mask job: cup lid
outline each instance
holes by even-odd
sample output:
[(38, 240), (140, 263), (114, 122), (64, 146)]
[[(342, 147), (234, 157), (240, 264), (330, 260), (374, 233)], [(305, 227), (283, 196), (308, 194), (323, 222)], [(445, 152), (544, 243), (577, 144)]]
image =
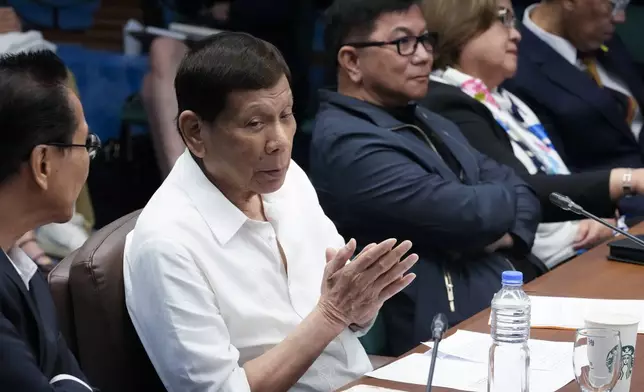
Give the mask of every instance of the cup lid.
[(591, 312), (585, 316), (585, 321), (597, 324), (600, 324), (610, 326), (628, 326), (635, 325), (639, 324), (641, 318), (633, 314), (622, 313), (606, 311), (599, 311), (595, 312)]

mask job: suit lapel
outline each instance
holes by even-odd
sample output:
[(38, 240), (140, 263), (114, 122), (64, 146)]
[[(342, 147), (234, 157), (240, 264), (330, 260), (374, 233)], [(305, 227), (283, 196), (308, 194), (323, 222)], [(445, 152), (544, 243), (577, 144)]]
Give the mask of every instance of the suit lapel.
[(533, 61), (539, 64), (544, 75), (555, 84), (582, 100), (604, 116), (615, 128), (634, 140), (633, 134), (626, 125), (623, 117), (617, 109), (613, 98), (609, 92), (603, 90), (588, 76), (566, 60), (547, 44), (542, 41), (526, 28), (522, 27), (521, 31), (524, 38), (524, 44), (520, 50), (526, 51)]
[(0, 251), (0, 273), (4, 273), (15, 285), (18, 289), (22, 296), (21, 302), (27, 304), (28, 310), (30, 314), (24, 315), (27, 317), (31, 317), (37, 327), (38, 335), (38, 342), (37, 342), (39, 353), (38, 360), (40, 368), (43, 369), (43, 361), (45, 357), (45, 340), (42, 321), (37, 306), (20, 276), (5, 253)]

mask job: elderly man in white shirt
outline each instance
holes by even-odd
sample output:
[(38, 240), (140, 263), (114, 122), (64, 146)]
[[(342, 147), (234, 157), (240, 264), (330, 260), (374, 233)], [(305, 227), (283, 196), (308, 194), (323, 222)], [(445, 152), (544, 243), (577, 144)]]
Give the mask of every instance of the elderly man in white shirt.
[(357, 378), (372, 368), (358, 338), (369, 326), (383, 302), (410, 284), (416, 275), (407, 272), (417, 260), (407, 240), (396, 246), (396, 239), (368, 245), (348, 263), (356, 248), (355, 240), (345, 243), (320, 207), (314, 190), (304, 172), (289, 158), (295, 129), (288, 68), (278, 51), (268, 43), (242, 33), (224, 33), (211, 38), (191, 50), (183, 60), (175, 80), (179, 109), (178, 128), (188, 148), (141, 214), (133, 231), (127, 237), (124, 261), (126, 303), (135, 328), (159, 376), (169, 391), (332, 391)]

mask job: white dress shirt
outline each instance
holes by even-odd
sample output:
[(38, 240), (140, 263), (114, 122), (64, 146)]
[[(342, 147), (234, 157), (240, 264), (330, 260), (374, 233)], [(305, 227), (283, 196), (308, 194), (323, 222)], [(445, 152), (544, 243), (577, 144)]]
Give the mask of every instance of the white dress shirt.
[[(577, 49), (567, 40), (559, 36), (550, 33), (535, 24), (530, 17), (531, 12), (539, 5), (534, 3), (525, 10), (523, 18), (523, 25), (541, 40), (550, 46), (553, 50), (559, 54), (568, 62), (572, 64), (581, 70), (585, 70), (585, 66), (578, 58)], [(615, 75), (606, 71), (600, 62), (596, 62), (597, 72), (603, 85), (606, 87), (626, 95), (632, 97), (633, 95), (625, 82)], [(638, 139), (644, 122), (641, 109), (638, 105), (631, 125), (631, 129), (636, 139)]]
[[(262, 196), (268, 222), (250, 220), (207, 179), (187, 150), (178, 160), (168, 177), (143, 210), (134, 229), (127, 237), (124, 256), (124, 277), (127, 308), (140, 338), (163, 383), (170, 392), (237, 392), (250, 391), (243, 365), (284, 340), (315, 307), (319, 298), (325, 262), (325, 248), (340, 248), (345, 242), (320, 207), (315, 191), (305, 173), (292, 161), (284, 183), (277, 192)], [(372, 370), (371, 365), (356, 333), (346, 328), (327, 348), (290, 391), (332, 391)], [(287, 261), (288, 274), (285, 270), (277, 243), (278, 237)]]
[(18, 274), (25, 285), (27, 290), (29, 291), (29, 283), (34, 276), (38, 270), (38, 265), (19, 247), (13, 247), (8, 251), (7, 256), (12, 265)]

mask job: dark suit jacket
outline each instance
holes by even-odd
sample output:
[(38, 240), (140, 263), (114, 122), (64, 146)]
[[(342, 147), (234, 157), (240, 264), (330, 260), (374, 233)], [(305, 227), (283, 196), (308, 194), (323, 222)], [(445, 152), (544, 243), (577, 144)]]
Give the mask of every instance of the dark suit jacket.
[[(432, 81), (427, 95), (420, 104), (454, 122), (472, 146), (482, 153), (502, 164), (513, 168), (536, 192), (540, 199), (544, 222), (553, 222), (580, 219), (579, 215), (564, 211), (550, 203), (549, 196), (551, 192), (558, 192), (568, 196), (589, 211), (599, 216), (606, 217), (614, 216), (616, 205), (611, 201), (609, 193), (609, 184), (610, 170), (604, 170), (572, 174), (564, 176), (540, 174), (531, 175), (514, 154), (507, 132), (500, 126), (486, 106), (454, 86)], [(546, 117), (540, 120), (549, 134), (553, 136), (552, 141), (558, 151), (563, 150), (552, 125)], [(567, 160), (562, 153), (562, 159)]]
[[(636, 140), (629, 126), (627, 125), (616, 101), (610, 93), (600, 88), (591, 78), (564, 59), (548, 45), (522, 25), (521, 30), (522, 38), (519, 47), (518, 70), (514, 78), (506, 82), (504, 86), (531, 107), (540, 118), (545, 114), (553, 121), (557, 134), (564, 146), (567, 163), (572, 171), (583, 171), (621, 167), (644, 167), (642, 142), (644, 137), (640, 137), (640, 143)], [(640, 107), (644, 109), (644, 82), (629, 54), (620, 39), (616, 37), (605, 45), (609, 48), (607, 53), (600, 53), (599, 60), (606, 69), (623, 79), (638, 102)]]
[[(452, 326), (490, 305), (491, 298), (500, 287), (500, 273), (512, 267), (500, 253), (486, 254), (483, 249), (507, 233), (512, 233), (517, 244), (516, 251), (524, 256), (529, 253), (540, 217), (539, 203), (531, 189), (510, 169), (484, 156), (472, 148), (453, 123), (421, 107), (416, 107), (416, 119), (436, 134), (459, 162), (463, 170), (456, 174), (419, 135), (420, 130), (413, 125), (402, 123), (384, 110), (369, 103), (328, 91), (320, 94), (321, 106), (315, 121), (311, 149), (311, 178), (326, 213), (336, 224), (341, 235), (354, 238), (362, 245), (391, 238), (410, 239), (420, 260), (414, 268), (417, 278), (403, 293), (387, 301), (383, 309), (390, 354), (399, 355), (431, 336), (431, 320), (437, 312), (445, 312)], [(450, 273), (454, 285), (455, 311), (450, 311), (445, 280), (445, 271)]]
[(5, 392), (43, 392), (47, 391), (68, 392), (88, 392), (87, 388), (75, 381), (62, 381), (49, 385), (51, 379), (60, 374), (67, 374), (87, 382), (76, 360), (68, 349), (61, 334), (58, 329), (54, 304), (45, 279), (38, 273), (32, 278), (29, 292), (13, 266), (4, 253), (0, 251), (0, 391)]

